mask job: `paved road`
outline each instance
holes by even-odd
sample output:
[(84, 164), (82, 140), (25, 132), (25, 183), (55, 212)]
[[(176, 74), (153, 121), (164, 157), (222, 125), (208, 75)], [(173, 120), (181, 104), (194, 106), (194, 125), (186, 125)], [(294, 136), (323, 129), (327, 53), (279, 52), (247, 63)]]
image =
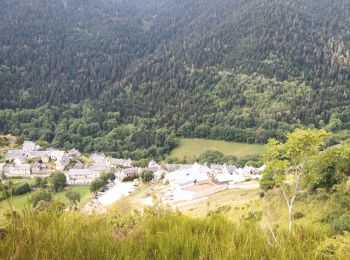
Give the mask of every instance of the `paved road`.
[(115, 185), (105, 192), (100, 196), (99, 195), (98, 201), (103, 205), (110, 205), (114, 203), (119, 200), (122, 196), (127, 196), (131, 193), (128, 192), (131, 191), (133, 187), (133, 183), (131, 182), (121, 182), (117, 180), (115, 181)]

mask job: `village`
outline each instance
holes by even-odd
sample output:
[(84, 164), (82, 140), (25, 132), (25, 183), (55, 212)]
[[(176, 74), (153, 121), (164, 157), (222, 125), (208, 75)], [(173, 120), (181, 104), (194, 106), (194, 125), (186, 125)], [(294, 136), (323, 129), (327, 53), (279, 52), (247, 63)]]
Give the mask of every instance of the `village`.
[[(88, 156), (84, 156), (76, 149), (66, 151), (50, 148), (44, 149), (32, 141), (24, 141), (21, 149), (13, 149), (7, 151), (5, 163), (0, 163), (0, 176), (25, 178), (48, 177), (51, 173), (59, 171), (65, 174), (68, 185), (89, 185), (104, 173), (114, 173), (116, 180), (94, 196), (89, 204), (89, 209), (103, 205), (110, 205), (123, 196), (127, 196), (138, 189), (142, 173), (147, 171), (153, 173), (151, 184), (158, 187), (152, 189), (157, 191), (157, 198), (162, 202), (176, 208), (179, 204), (197, 200), (227, 189), (255, 189), (259, 187), (258, 181), (261, 177), (265, 166), (257, 168), (250, 166), (238, 168), (234, 165), (219, 164), (203, 165), (196, 162), (192, 164), (176, 164), (158, 163), (152, 160), (148, 163), (148, 167), (135, 167), (131, 159), (112, 158), (102, 153), (94, 153)], [(152, 198), (148, 198), (147, 204), (152, 204)]]

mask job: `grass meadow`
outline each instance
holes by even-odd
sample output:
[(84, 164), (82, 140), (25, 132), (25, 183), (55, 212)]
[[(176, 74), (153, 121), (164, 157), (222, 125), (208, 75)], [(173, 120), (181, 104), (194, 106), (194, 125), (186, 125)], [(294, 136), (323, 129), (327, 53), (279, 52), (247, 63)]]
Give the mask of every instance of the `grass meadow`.
[(179, 146), (171, 152), (170, 157), (182, 159), (186, 158), (189, 160), (193, 160), (197, 158), (201, 154), (209, 150), (214, 150), (222, 152), (225, 155), (232, 155), (241, 158), (245, 157), (249, 155), (257, 155), (263, 152), (264, 146), (260, 144), (249, 144), (216, 140), (200, 139), (196, 138), (192, 139), (185, 138), (181, 138)]

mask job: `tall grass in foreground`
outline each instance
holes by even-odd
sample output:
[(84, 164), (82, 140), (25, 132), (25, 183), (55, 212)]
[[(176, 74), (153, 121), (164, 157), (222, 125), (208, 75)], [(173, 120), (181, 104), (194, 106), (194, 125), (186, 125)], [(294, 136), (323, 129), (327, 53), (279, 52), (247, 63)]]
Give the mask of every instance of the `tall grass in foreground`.
[(320, 241), (324, 239), (324, 235), (316, 230), (304, 229), (297, 229), (291, 237), (286, 231), (277, 231), (276, 235), (280, 245), (268, 243), (266, 235), (255, 221), (245, 221), (237, 225), (220, 215), (216, 215), (200, 219), (196, 219), (184, 216), (177, 213), (163, 212), (158, 212), (151, 210), (143, 216), (138, 215), (126, 216), (116, 214), (96, 215), (86, 215), (78, 213), (50, 213), (46, 212), (38, 214), (27, 213), (23, 216), (14, 215), (8, 219), (5, 238), (0, 241), (0, 259), (314, 259), (314, 251)]

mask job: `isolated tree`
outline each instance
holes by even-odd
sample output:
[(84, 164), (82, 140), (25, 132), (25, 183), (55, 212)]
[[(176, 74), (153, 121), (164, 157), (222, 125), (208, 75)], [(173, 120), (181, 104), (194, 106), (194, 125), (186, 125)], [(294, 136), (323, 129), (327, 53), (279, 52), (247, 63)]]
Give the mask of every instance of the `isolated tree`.
[(50, 202), (52, 199), (52, 194), (44, 190), (38, 190), (33, 193), (29, 200), (31, 203), (33, 208), (35, 208), (40, 201)]
[(198, 162), (201, 163), (216, 164), (220, 164), (224, 163), (224, 158), (225, 158), (224, 154), (219, 151), (215, 151), (209, 150), (200, 155), (198, 159)]
[(141, 178), (144, 183), (148, 183), (152, 181), (154, 176), (154, 175), (152, 171), (145, 171), (141, 174)]
[(81, 201), (80, 200), (81, 197), (79, 192), (77, 192), (69, 190), (66, 194), (66, 196), (69, 200), (70, 201), (70, 205), (73, 206), (73, 204), (76, 208), (77, 207), (77, 203)]
[(105, 183), (100, 179), (96, 179), (92, 181), (90, 185), (90, 191), (96, 194), (104, 185)]
[(108, 172), (110, 173), (105, 173), (101, 174), (100, 180), (101, 178), (107, 185), (108, 180), (113, 181), (117, 178), (116, 177), (114, 173), (112, 172)]
[[(260, 184), (263, 188), (267, 189), (275, 187), (279, 187), (281, 190), (289, 211), (289, 232), (292, 232), (293, 218), (293, 207), (301, 187), (301, 180), (307, 173), (307, 166), (313, 158), (315, 156), (319, 154), (322, 146), (325, 142), (326, 137), (329, 135), (326, 131), (314, 129), (306, 130), (299, 129), (292, 132), (287, 135), (287, 141), (283, 143), (273, 139), (268, 142), (264, 156), (264, 161), (267, 166)], [(286, 176), (292, 176), (293, 178), (292, 189), (289, 190), (290, 185), (286, 183)]]
[(55, 192), (58, 192), (63, 190), (66, 185), (67, 182), (66, 177), (64, 174), (65, 173), (56, 172), (54, 173), (52, 173), (50, 177), (50, 182), (52, 186), (52, 190)]

